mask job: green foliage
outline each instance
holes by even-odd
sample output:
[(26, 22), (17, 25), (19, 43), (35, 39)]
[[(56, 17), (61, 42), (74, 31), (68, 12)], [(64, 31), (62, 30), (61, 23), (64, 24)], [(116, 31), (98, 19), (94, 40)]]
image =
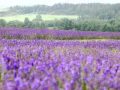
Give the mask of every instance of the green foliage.
[(66, 18), (59, 20), (58, 19), (47, 21), (42, 20), (42, 18), (39, 14), (39, 16), (36, 16), (35, 19), (31, 20), (33, 21), (29, 20), (29, 18), (25, 18), (24, 22), (23, 22), (16, 20), (7, 22), (3, 19), (0, 19), (0, 27), (6, 27), (4, 26), (14, 27), (18, 27), (33, 28), (46, 29), (44, 28), (52, 29), (56, 29), (71, 30), (71, 29), (81, 31), (102, 31), (107, 32), (105, 31), (116, 32), (120, 32), (120, 18), (108, 20), (94, 19), (81, 19), (80, 17), (77, 19), (70, 19)]
[(113, 19), (120, 16), (120, 4), (106, 4), (94, 3), (90, 3), (88, 4), (75, 4), (77, 5), (73, 4), (56, 4), (52, 6), (43, 5), (39, 5), (28, 7), (27, 6), (25, 7), (17, 6), (9, 8), (8, 12), (12, 14), (12, 13), (21, 14), (39, 13), (42, 14), (50, 14), (65, 15), (80, 15), (82, 19), (83, 18), (92, 18), (107, 19), (107, 20), (109, 19)]
[(73, 29), (74, 27), (74, 23), (72, 22), (73, 21), (66, 18), (65, 18), (61, 20), (60, 19), (59, 24), (61, 26), (58, 26), (62, 29), (69, 30), (69, 29)]
[(24, 27), (29, 28), (32, 26), (32, 22), (29, 20), (30, 19), (26, 17), (24, 21)]
[(39, 13), (37, 16), (36, 14), (36, 18), (31, 21), (38, 22), (42, 21), (42, 17)]
[(11, 21), (7, 23), (7, 26), (12, 27), (23, 27), (23, 23), (19, 21), (15, 20), (16, 21)]
[(82, 88), (82, 90), (87, 90), (87, 87), (85, 83), (83, 83)]
[(37, 16), (36, 14), (36, 20), (41, 21), (42, 21), (42, 17), (39, 13)]
[(2, 73), (0, 73), (0, 83), (2, 80)]
[(0, 27), (5, 27), (6, 25), (6, 21), (4, 19), (0, 19)]
[(42, 29), (46, 28), (46, 26), (43, 20), (42, 19), (41, 15), (39, 14), (35, 16), (37, 17), (36, 18), (32, 20), (32, 27), (37, 28), (41, 28)]
[[(0, 11), (0, 16), (8, 16), (6, 17), (0, 17), (0, 27), (6, 27), (4, 26), (15, 27), (19, 27), (34, 28), (38, 28), (61, 29), (66, 29), (64, 30), (74, 29), (80, 31), (103, 31), (120, 32), (120, 4), (106, 4), (93, 3), (89, 4), (56, 4), (52, 6), (42, 5), (33, 6), (27, 7), (28, 6), (24, 7), (19, 6), (11, 7), (7, 10), (9, 11), (1, 12)], [(77, 19), (75, 18), (78, 16), (79, 16)], [(10, 16), (11, 15), (13, 16)], [(70, 16), (71, 15), (73, 16)]]
[(32, 22), (32, 27), (35, 28), (39, 28), (43, 29), (47, 27), (46, 26), (44, 22), (42, 21), (40, 22)]

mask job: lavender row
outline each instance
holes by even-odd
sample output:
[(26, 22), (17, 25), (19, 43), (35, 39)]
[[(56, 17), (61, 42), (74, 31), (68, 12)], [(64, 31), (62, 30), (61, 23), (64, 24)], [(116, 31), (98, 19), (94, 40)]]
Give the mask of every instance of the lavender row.
[[(95, 46), (94, 46), (93, 42), (89, 42), (69, 41), (46, 41), (42, 40), (38, 41), (33, 41), (29, 40), (29, 41), (12, 40), (10, 41), (6, 40), (6, 44), (5, 45), (5, 41), (1, 41), (1, 52), (2, 70), (3, 90), (119, 90), (120, 86), (120, 50), (115, 47), (118, 43), (120, 46), (119, 41), (97, 42), (95, 42), (99, 44), (98, 48), (96, 43)], [(103, 44), (108, 46), (104, 46), (104, 48), (99, 48), (104, 45)], [(92, 48), (88, 47), (92, 43)], [(113, 45), (112, 49), (110, 49), (111, 45)], [(85, 45), (86, 43), (87, 47), (83, 45)], [(109, 43), (111, 43), (110, 45), (109, 47)]]
[(26, 46), (24, 45), (29, 46), (34, 46), (38, 47), (41, 46), (45, 46), (43, 45), (50, 47), (65, 47), (63, 46), (68, 47), (72, 47), (76, 46), (85, 48), (100, 48), (113, 50), (114, 49), (119, 50), (120, 48), (120, 40), (106, 40), (102, 41), (96, 40), (97, 41), (84, 40), (86, 41), (82, 40), (64, 40), (66, 41), (62, 40), (18, 40), (14, 39), (13, 41), (13, 39), (11, 40), (1, 39), (0, 42), (0, 47), (5, 47), (3, 46), (8, 47), (17, 47)]
[(42, 30), (26, 28), (27, 29), (23, 28), (0, 28), (0, 38), (13, 39), (63, 39), (61, 40), (66, 39), (120, 39), (120, 32), (103, 32), (87, 31), (82, 31), (78, 32), (80, 31), (69, 30), (65, 31), (66, 30), (52, 30), (42, 29)]

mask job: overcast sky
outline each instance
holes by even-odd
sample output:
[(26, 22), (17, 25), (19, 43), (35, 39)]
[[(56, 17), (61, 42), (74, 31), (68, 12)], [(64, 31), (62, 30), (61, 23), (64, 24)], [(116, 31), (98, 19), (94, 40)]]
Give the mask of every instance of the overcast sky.
[(13, 6), (18, 5), (23, 6), (21, 5), (25, 6), (38, 5), (38, 4), (47, 5), (52, 5), (56, 3), (72, 3), (76, 4), (81, 3), (120, 3), (120, 0), (0, 0), (0, 8), (5, 7)]

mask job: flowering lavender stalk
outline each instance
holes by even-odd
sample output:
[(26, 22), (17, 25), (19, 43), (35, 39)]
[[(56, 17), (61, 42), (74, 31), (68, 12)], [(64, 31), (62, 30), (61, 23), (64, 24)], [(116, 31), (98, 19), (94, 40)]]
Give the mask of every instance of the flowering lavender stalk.
[(119, 90), (120, 86), (120, 82), (119, 78), (120, 74), (120, 55), (119, 57), (120, 51), (120, 41), (101, 41), (103, 42), (97, 41), (89, 42), (69, 41), (57, 41), (37, 40), (1, 40), (0, 42), (1, 48), (0, 46), (1, 51), (0, 60), (2, 60), (2, 65), (3, 71), (2, 69), (3, 76), (2, 80), (3, 86), (3, 90), (56, 90)]
[(27, 29), (21, 28), (0, 28), (0, 38), (11, 39), (34, 39), (32, 40), (37, 39), (48, 39), (52, 40), (50, 39), (54, 40), (56, 39), (63, 40), (67, 39), (69, 40), (73, 39), (72, 40), (76, 39), (80, 40), (78, 39), (120, 39), (120, 32), (104, 32), (88, 31), (80, 31), (66, 30), (68, 31), (62, 30), (54, 30), (40, 29), (42, 30), (35, 29), (25, 28)]

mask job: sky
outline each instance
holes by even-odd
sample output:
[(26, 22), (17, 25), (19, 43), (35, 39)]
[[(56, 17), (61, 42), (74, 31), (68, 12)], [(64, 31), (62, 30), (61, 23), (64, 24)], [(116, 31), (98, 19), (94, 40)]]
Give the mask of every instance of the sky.
[(120, 0), (0, 0), (0, 8), (3, 8), (13, 6), (19, 5), (22, 6), (26, 6), (39, 5), (37, 4), (44, 5), (52, 5), (58, 3), (71, 3), (75, 4), (84, 3), (108, 3), (112, 4), (116, 3), (120, 3)]

